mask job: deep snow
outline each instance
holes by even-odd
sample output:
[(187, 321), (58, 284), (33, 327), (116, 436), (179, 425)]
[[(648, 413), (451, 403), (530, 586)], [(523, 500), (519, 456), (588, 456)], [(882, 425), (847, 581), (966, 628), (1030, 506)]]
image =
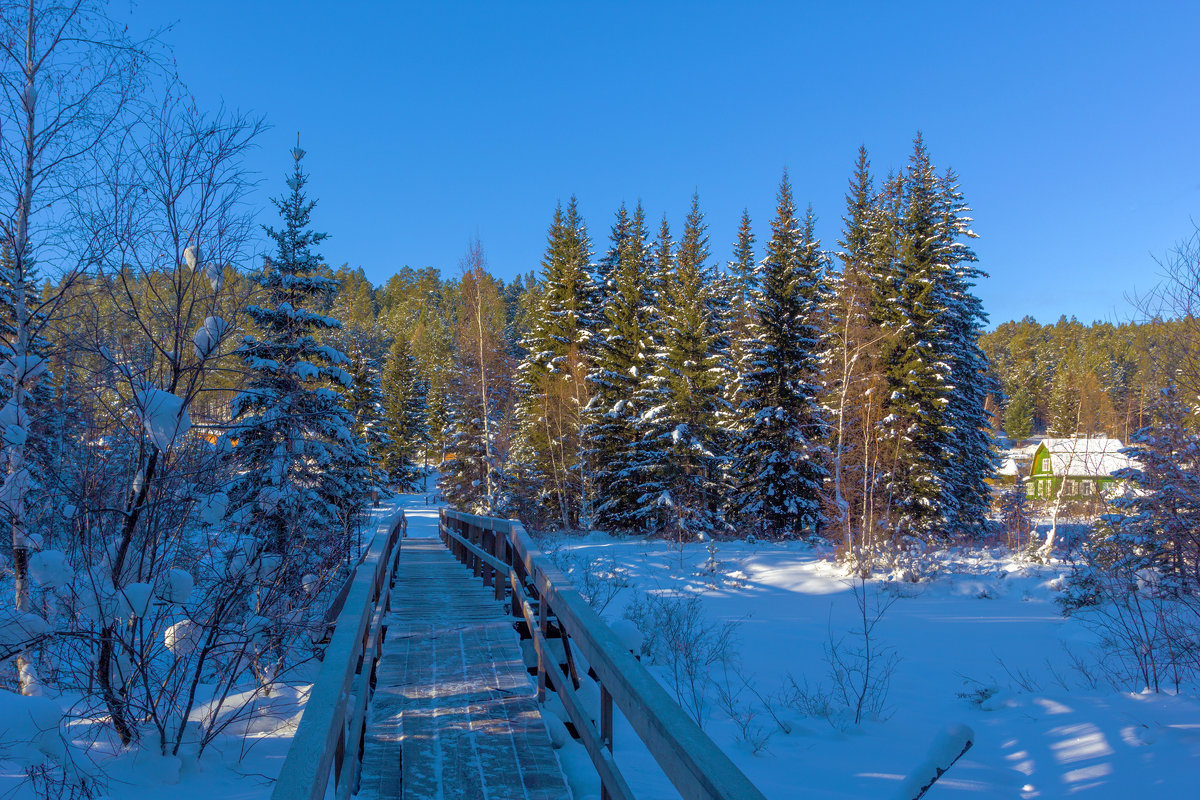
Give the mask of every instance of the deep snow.
[[(1085, 657), (1094, 642), (1077, 619), (1063, 617), (1055, 600), (1065, 567), (1026, 564), (998, 552), (941, 554), (942, 575), (917, 585), (869, 581), (867, 591), (897, 596), (875, 632), (900, 658), (891, 681), (885, 717), (845, 729), (775, 706), (793, 732), (773, 734), (763, 754), (736, 740), (737, 729), (713, 702), (705, 728), (769, 799), (897, 797), (906, 776), (923, 768), (949, 727), (966, 726), (974, 731), (974, 745), (925, 796), (929, 798), (1196, 797), (1200, 766), (1200, 703), (1192, 697), (1119, 692), (1102, 683), (1094, 689), (1071, 667), (1066, 648)], [(681, 570), (678, 549), (664, 542), (591, 535), (582, 538), (550, 537), (544, 545), (571, 558), (595, 559), (622, 567), (629, 585), (603, 614), (612, 621), (639, 592), (683, 592), (698, 595), (710, 620), (737, 622), (742, 669), (764, 697), (777, 693), (788, 677), (828, 684), (824, 645), (852, 628), (857, 610), (848, 579), (824, 551), (796, 543), (720, 542), (715, 571), (704, 568), (711, 557), (702, 543), (687, 545)], [(617, 758), (640, 798), (677, 797), (623, 720), (615, 734)], [(768, 715), (761, 713), (763, 730), (778, 729)], [(981, 704), (970, 699), (991, 695)]]

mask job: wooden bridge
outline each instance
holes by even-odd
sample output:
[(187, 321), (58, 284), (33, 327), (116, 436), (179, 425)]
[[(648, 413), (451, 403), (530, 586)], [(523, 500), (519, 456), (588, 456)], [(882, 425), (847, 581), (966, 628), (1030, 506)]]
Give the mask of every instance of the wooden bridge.
[[(327, 796), (424, 800), (565, 800), (570, 797), (538, 703), (556, 692), (570, 720), (569, 732), (584, 745), (600, 779), (603, 799), (633, 800), (635, 796), (613, 755), (614, 714), (619, 710), (685, 800), (712, 798), (763, 800), (763, 796), (650, 675), (537, 547), (518, 522), (441, 510), (437, 538), (407, 537), (408, 522), (402, 511), (383, 524), (335, 604), (336, 624), (303, 716), (273, 792), (273, 800), (318, 800)], [(583, 700), (598, 688), (599, 704)]]

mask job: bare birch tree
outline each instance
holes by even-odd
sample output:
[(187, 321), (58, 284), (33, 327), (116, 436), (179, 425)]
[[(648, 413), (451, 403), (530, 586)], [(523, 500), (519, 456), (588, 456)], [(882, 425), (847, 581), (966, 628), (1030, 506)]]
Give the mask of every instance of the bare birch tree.
[[(88, 264), (88, 255), (66, 248), (61, 233), (70, 217), (72, 198), (96, 179), (95, 147), (121, 126), (135, 102), (148, 56), (145, 43), (134, 42), (107, 17), (99, 3), (29, 0), (0, 3), (0, 236), (9, 255), (7, 282), (11, 303), (5, 367), (11, 392), (5, 412), (10, 433), (4, 440), (4, 481), (0, 501), (11, 523), (14, 558), (16, 608), (26, 613), (29, 609), (28, 561), (30, 544), (25, 517), (26, 496), (33, 478), (27, 456), (30, 391), (42, 376), (46, 365), (33, 346), (36, 323), (30, 304), (36, 286), (34, 264), (74, 274)], [(40, 694), (39, 680), (26, 652), (16, 656), (21, 689), (26, 694)]]

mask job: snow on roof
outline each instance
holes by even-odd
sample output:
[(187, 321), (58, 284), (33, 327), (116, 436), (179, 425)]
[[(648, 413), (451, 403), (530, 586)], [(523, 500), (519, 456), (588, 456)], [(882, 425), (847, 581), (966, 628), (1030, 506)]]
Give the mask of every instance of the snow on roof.
[(1119, 452), (1125, 447), (1119, 439), (1108, 438), (1072, 437), (1070, 438), (1047, 438), (1040, 443), (1048, 449), (1051, 459), (1051, 470), (1053, 474), (1063, 476), (1075, 476), (1080, 475), (1093, 476), (1100, 475), (1104, 476), (1111, 475), (1118, 470), (1133, 466), (1133, 460)]

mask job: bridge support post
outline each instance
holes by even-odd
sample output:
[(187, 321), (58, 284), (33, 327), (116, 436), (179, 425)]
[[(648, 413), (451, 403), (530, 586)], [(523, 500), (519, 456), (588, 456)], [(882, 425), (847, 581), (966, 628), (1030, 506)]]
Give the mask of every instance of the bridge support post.
[[(546, 672), (548, 666), (546, 662), (548, 655), (543, 647), (537, 647), (538, 664), (537, 699), (539, 703), (545, 703), (545, 698), (547, 677)], [(538, 626), (543, 642), (547, 640), (548, 629), (548, 612), (545, 598), (539, 598), (538, 609)]]
[[(601, 682), (600, 727), (601, 741), (611, 754), (613, 751), (613, 698), (605, 685)], [(607, 787), (602, 780), (601, 791), (601, 800), (610, 800), (611, 796)]]
[[(500, 531), (495, 531), (492, 536), (491, 547), (491, 555), (503, 563), (508, 563), (505, 554), (505, 534)], [(493, 570), (493, 582), (495, 593), (495, 599), (502, 602), (505, 597), (505, 590), (508, 579), (508, 574), (499, 570)]]

